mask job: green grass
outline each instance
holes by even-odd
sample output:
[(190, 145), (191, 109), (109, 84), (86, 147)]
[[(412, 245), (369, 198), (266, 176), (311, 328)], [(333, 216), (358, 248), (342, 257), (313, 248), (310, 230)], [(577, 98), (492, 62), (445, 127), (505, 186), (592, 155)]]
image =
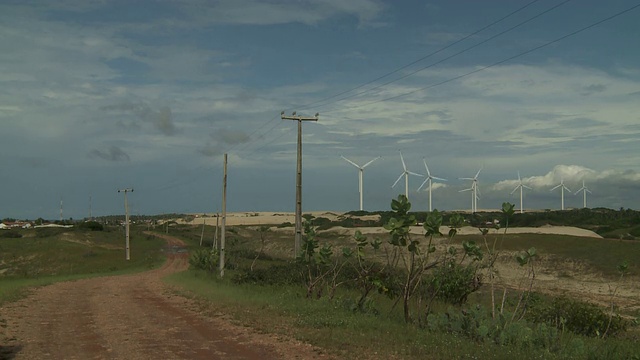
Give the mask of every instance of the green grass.
[(225, 281), (202, 271), (191, 270), (186, 272), (171, 275), (164, 281), (179, 288), (180, 293), (200, 300), (202, 311), (211, 314), (227, 314), (239, 325), (252, 327), (258, 331), (293, 337), (319, 347), (340, 358), (361, 359), (386, 359), (390, 358), (409, 359), (535, 359), (582, 359), (592, 352), (596, 358), (607, 358), (601, 354), (623, 346), (628, 351), (640, 351), (640, 345), (637, 340), (629, 341), (614, 339), (602, 340), (586, 338), (566, 333), (563, 342), (565, 349), (555, 353), (514, 346), (500, 346), (490, 343), (479, 343), (458, 335), (429, 331), (412, 324), (404, 324), (400, 307), (393, 308), (392, 302), (385, 298), (376, 298), (375, 305), (380, 314), (354, 312), (349, 309), (355, 294), (343, 290), (334, 301), (324, 298), (311, 300), (304, 298), (302, 287), (275, 287), (231, 284), (227, 279), (233, 276), (234, 271), (227, 271)]
[(40, 286), (58, 282), (93, 276), (115, 275), (147, 270), (160, 264), (165, 260), (160, 248), (166, 243), (162, 239), (142, 234), (141, 229), (133, 229), (131, 236), (131, 260), (125, 260), (124, 236), (118, 228), (107, 231), (96, 232), (74, 229), (32, 229), (20, 230), (21, 238), (0, 238), (0, 303), (17, 299), (25, 293), (25, 289), (32, 286)]

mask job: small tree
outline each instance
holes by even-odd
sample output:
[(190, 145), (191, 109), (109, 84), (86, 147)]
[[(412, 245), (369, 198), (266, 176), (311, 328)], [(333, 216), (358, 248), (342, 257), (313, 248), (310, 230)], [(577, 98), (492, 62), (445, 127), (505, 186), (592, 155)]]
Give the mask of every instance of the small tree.
[(355, 247), (355, 252), (350, 248), (343, 248), (343, 257), (348, 260), (355, 257), (355, 261), (352, 265), (357, 274), (356, 283), (359, 286), (361, 293), (356, 304), (357, 308), (362, 310), (370, 293), (375, 289), (382, 293), (388, 294), (390, 289), (384, 284), (383, 275), (387, 268), (387, 265), (382, 265), (374, 261), (367, 261), (365, 253), (367, 247), (371, 247), (376, 254), (380, 249), (382, 243), (377, 239), (371, 242), (368, 241), (367, 237), (362, 234), (360, 230), (357, 230), (354, 235)]
[(410, 301), (421, 283), (425, 271), (436, 266), (437, 262), (428, 264), (429, 255), (435, 251), (433, 244), (434, 236), (441, 235), (439, 229), (442, 223), (442, 216), (437, 210), (430, 213), (424, 224), (425, 235), (429, 240), (425, 250), (421, 249), (419, 240), (413, 239), (410, 233), (410, 227), (416, 224), (415, 216), (410, 214), (411, 204), (405, 195), (399, 195), (397, 199), (392, 200), (391, 207), (393, 212), (390, 219), (384, 226), (391, 236), (389, 243), (393, 247), (391, 256), (387, 257), (389, 266), (394, 269), (401, 263), (403, 267), (405, 277), (401, 282), (401, 296), (403, 307), (404, 318), (406, 322), (411, 322), (410, 309)]

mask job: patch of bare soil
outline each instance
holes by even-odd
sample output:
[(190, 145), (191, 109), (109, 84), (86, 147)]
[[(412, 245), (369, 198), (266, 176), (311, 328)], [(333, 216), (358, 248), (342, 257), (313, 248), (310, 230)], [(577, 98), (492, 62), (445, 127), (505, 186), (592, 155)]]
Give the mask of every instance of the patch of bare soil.
[(273, 335), (256, 333), (249, 328), (240, 327), (221, 317), (207, 317), (199, 313), (195, 302), (174, 294), (161, 280), (163, 276), (187, 269), (189, 257), (183, 248), (184, 244), (178, 239), (164, 235), (167, 245), (167, 261), (161, 268), (138, 274), (87, 279), (56, 284), (36, 289), (27, 297), (17, 302), (6, 304), (0, 309), (0, 359), (316, 359), (329, 357), (311, 346), (291, 339), (283, 339)]
[[(620, 280), (604, 276), (591, 270), (589, 266), (575, 261), (568, 261), (564, 258), (557, 258), (551, 255), (541, 255), (536, 264), (536, 276), (532, 290), (558, 296), (564, 296), (589, 302), (605, 307), (609, 307), (613, 301), (618, 311), (629, 314), (640, 311), (640, 278), (636, 275), (630, 275)], [(524, 280), (526, 269), (519, 266), (515, 260), (516, 252), (504, 252), (495, 264), (499, 274), (499, 281), (511, 288), (520, 288), (528, 286), (528, 282)], [(615, 290), (615, 296), (611, 296)]]

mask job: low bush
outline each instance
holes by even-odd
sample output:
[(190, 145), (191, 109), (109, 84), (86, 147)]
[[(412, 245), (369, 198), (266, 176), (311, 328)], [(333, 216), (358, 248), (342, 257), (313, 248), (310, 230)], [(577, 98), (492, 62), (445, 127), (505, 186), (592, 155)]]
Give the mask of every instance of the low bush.
[(231, 280), (235, 283), (240, 284), (250, 283), (248, 284), (271, 285), (290, 285), (295, 284), (297, 285), (303, 283), (303, 274), (305, 269), (304, 265), (298, 262), (292, 262), (280, 265), (276, 265), (266, 268), (257, 268), (252, 271), (249, 269), (240, 269)]
[(629, 323), (618, 315), (611, 316), (596, 305), (574, 300), (564, 297), (557, 297), (552, 302), (546, 304), (538, 303), (534, 304), (529, 310), (528, 315), (528, 319), (537, 322), (545, 323), (556, 327), (560, 329), (565, 329), (577, 334), (594, 337), (601, 336), (606, 332), (609, 336), (626, 330)]
[(95, 221), (85, 221), (87, 222), (82, 222), (78, 224), (77, 228), (80, 229), (84, 230), (97, 231), (102, 231), (104, 230), (104, 226), (100, 223)]
[(464, 266), (451, 261), (446, 264), (435, 269), (429, 280), (429, 287), (428, 292), (444, 302), (455, 305), (461, 305), (466, 303), (468, 295), (478, 290), (481, 284), (479, 276), (476, 272), (475, 266)]
[(0, 238), (22, 238), (22, 234), (19, 234), (21, 233), (10, 230), (1, 230), (0, 233)]
[(189, 259), (189, 263), (193, 268), (198, 269), (209, 271), (214, 271), (217, 269), (219, 261), (219, 254), (217, 250), (204, 249), (200, 249), (192, 252)]

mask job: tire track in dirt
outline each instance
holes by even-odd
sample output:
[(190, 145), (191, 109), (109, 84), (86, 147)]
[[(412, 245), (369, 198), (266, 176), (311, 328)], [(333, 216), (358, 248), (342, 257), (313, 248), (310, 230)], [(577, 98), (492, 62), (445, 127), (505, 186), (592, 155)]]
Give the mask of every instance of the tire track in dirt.
[(164, 234), (147, 233), (167, 240), (167, 260), (161, 268), (137, 274), (96, 278), (60, 283), (36, 289), (28, 297), (0, 308), (0, 313), (6, 321), (5, 335), (1, 337), (0, 358), (15, 359), (306, 359), (329, 358), (309, 345), (289, 339), (281, 339), (271, 335), (254, 333), (249, 329), (236, 326), (221, 318), (208, 318), (191, 309), (197, 308), (193, 302), (183, 297), (173, 295), (161, 281), (162, 277), (188, 268), (188, 255), (181, 240)]

